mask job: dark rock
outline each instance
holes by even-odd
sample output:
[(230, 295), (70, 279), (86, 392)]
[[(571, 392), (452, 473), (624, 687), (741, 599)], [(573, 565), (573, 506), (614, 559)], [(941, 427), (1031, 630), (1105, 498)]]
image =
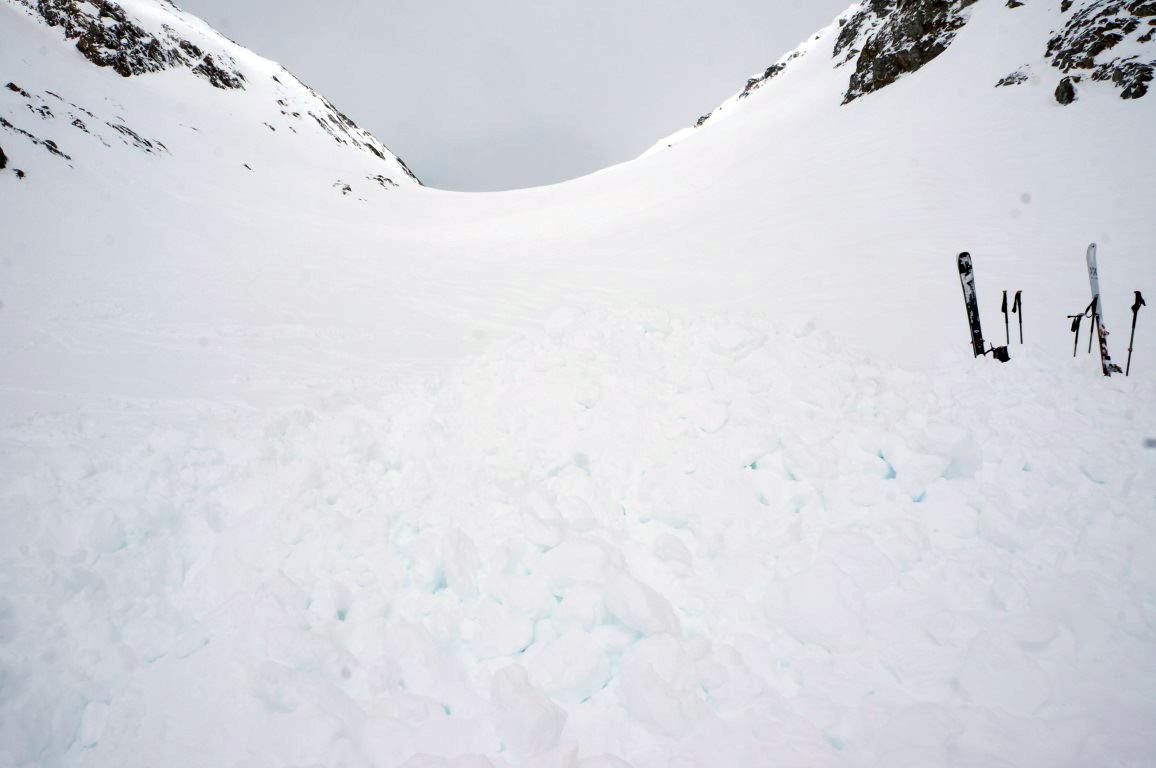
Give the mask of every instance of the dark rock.
[(142, 137), (134, 131), (125, 125), (116, 123), (106, 122), (105, 124), (120, 134), (124, 143), (150, 153), (154, 151), (154, 143)]
[(7, 168), (8, 158), (4, 152), (2, 147), (0, 147), (0, 170)]
[(243, 89), (245, 79), (243, 74), (238, 70), (229, 70), (219, 65), (210, 54), (206, 54), (198, 65), (193, 68), (193, 72), (209, 80), (212, 85), (221, 89)]
[(859, 48), (858, 60), (844, 96), (844, 104), (885, 87), (904, 75), (918, 70), (945, 51), (969, 18), (964, 12), (976, 0), (870, 0), (866, 8), (858, 13), (842, 30), (835, 49), (835, 56), (850, 48), (845, 62), (853, 58), (855, 47)]
[(7, 129), (13, 132), (26, 137), (34, 144), (45, 148), (52, 154), (66, 160), (71, 160), (71, 157), (61, 151), (54, 141), (40, 139), (30, 132), (17, 127), (5, 118), (0, 115), (0, 127)]
[(15, 84), (10, 82), (5, 86), (8, 90), (21, 95), (27, 99), (31, 99), (31, 95), (26, 91)]
[(878, 25), (880, 19), (895, 9), (893, 0), (869, 0), (863, 8), (845, 22), (840, 18), (841, 29), (834, 46), (833, 57), (839, 60), (836, 66), (842, 66), (856, 57), (861, 51), (861, 44), (869, 32)]
[(740, 99), (748, 97), (751, 93), (759, 88), (767, 82), (783, 72), (786, 69), (789, 62), (801, 55), (798, 51), (791, 54), (786, 61), (777, 63), (769, 67), (758, 77), (748, 79), (744, 89), (739, 95)]
[(234, 89), (243, 88), (244, 76), (236, 69), (223, 67), (189, 41), (180, 38), (173, 29), (166, 27), (162, 36), (155, 36), (131, 20), (121, 6), (111, 0), (37, 0), (34, 9), (50, 26), (62, 28), (66, 39), (75, 40), (78, 51), (98, 66), (110, 68), (125, 77), (160, 71), (183, 65), (218, 88)]
[(26, 177), (26, 173), (20, 169), (13, 169), (18, 179), (23, 179)]
[[(1064, 27), (1049, 39), (1046, 54), (1052, 64), (1063, 73), (1087, 71), (1095, 81), (1110, 82), (1120, 89), (1122, 98), (1133, 99), (1146, 95), (1149, 84), (1156, 75), (1156, 49), (1144, 54), (1135, 53), (1140, 46), (1152, 46), (1153, 29), (1144, 29), (1143, 19), (1147, 19), (1150, 26), (1156, 19), (1156, 0), (1085, 0), (1066, 22)], [(1114, 55), (1114, 51), (1126, 41), (1134, 43), (1120, 47), (1124, 55)], [(1075, 3), (1065, 3), (1063, 11), (1070, 11)]]
[(400, 157), (395, 155), (395, 159), (400, 167), (407, 175), (410, 178), (420, 186), (423, 186), (423, 183)]
[(1071, 77), (1065, 76), (1060, 82), (1055, 91), (1055, 98), (1058, 103), (1065, 106), (1070, 104), (1076, 100), (1077, 96), (1077, 92), (1075, 86), (1075, 80)]
[(1017, 0), (1007, 0), (1006, 7), (1013, 9), (1016, 8), (1021, 7), (1025, 4)]
[(1110, 68), (1100, 68), (1095, 71), (1092, 76), (1094, 80), (1105, 80), (1110, 79), (1112, 83), (1121, 88), (1121, 99), (1134, 99), (1143, 97), (1148, 91), (1148, 85), (1154, 78), (1154, 66), (1132, 61), (1123, 61)]
[(384, 175), (379, 174), (372, 176), (368, 176), (367, 179), (378, 183), (381, 187), (386, 189), (393, 188), (397, 188), (399, 185), (390, 178), (384, 176)]
[(1027, 72), (1021, 69), (1009, 74), (997, 82), (995, 87), (1004, 87), (1020, 85), (1028, 80), (1030, 76)]

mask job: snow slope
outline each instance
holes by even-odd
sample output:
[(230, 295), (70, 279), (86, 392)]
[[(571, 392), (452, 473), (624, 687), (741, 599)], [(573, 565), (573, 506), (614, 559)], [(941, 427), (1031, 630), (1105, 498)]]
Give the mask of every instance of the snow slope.
[[(914, 71), (844, 104), (856, 59), (833, 55), (842, 31), (864, 8), (881, 14), (863, 29), (882, 29), (920, 3), (858, 5), (803, 46), (787, 68), (640, 160), (554, 187), (480, 196), (439, 192), (409, 182), (400, 165), (290, 115), (326, 109), (305, 87), (164, 3), (122, 3), (145, 29), (156, 17), (244, 76), (245, 88), (218, 88), (186, 64), (124, 76), (92, 62), (21, 3), (1, 2), (0, 39), (0, 116), (33, 137), (0, 127), (8, 166), (0, 180), (0, 764), (58, 766), (851, 766), (1150, 765), (1156, 758), (1151, 728), (1156, 698), (1156, 450), (1156, 332), (1141, 314), (1132, 378), (1104, 379), (1083, 348), (1073, 361), (1066, 317), (1089, 303), (1083, 248), (1096, 239), (1114, 352), (1122, 357), (1133, 289), (1152, 294), (1156, 97), (1122, 99), (1120, 86), (1086, 75), (1065, 107), (1047, 43), (1088, 5), (972, 3), (949, 45)], [(1024, 290), (1027, 342), (1006, 366), (971, 360), (954, 256), (965, 248), (974, 254), (988, 338), (999, 340), (998, 291)], [(92, 111), (88, 135), (70, 124), (80, 107)], [(123, 143), (120, 123), (154, 146)], [(1151, 50), (1130, 30), (1128, 56)]]

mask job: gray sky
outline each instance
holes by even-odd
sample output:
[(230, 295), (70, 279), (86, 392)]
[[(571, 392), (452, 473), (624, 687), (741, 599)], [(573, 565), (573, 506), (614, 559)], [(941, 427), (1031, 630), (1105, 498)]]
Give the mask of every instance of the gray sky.
[(766, 67), (844, 10), (850, 0), (417, 0), (177, 0), (183, 6), (241, 44), (284, 65), (398, 153), (428, 185), (449, 189), (490, 190), (535, 186), (571, 178), (635, 157), (658, 139), (690, 123), (742, 87), (747, 76)]

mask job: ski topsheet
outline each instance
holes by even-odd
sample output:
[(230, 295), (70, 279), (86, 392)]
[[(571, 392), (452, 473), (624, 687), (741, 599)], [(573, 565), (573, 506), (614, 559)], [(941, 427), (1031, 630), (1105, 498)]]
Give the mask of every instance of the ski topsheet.
[(1102, 304), (1099, 281), (1096, 243), (1091, 243), (1087, 251), (1087, 264), (1093, 303), (1093, 323), (1098, 336), (1103, 375), (1109, 376), (1113, 373), (1121, 373), (1122, 369), (1111, 361), (1107, 342), (1109, 333), (1103, 323)]
[(958, 255), (958, 266), (970, 331), (974, 355), (977, 357), (985, 355), (983, 337), (980, 319), (972, 261), (970, 253), (964, 252)]

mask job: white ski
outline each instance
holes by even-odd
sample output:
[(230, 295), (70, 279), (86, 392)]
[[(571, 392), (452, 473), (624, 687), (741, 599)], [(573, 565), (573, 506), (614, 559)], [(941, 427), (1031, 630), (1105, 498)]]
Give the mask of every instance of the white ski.
[(1087, 251), (1087, 264), (1093, 303), (1093, 323), (1098, 336), (1103, 374), (1110, 377), (1112, 373), (1122, 373), (1122, 369), (1111, 361), (1107, 341), (1109, 333), (1103, 322), (1102, 305), (1099, 282), (1096, 243), (1091, 243)]

